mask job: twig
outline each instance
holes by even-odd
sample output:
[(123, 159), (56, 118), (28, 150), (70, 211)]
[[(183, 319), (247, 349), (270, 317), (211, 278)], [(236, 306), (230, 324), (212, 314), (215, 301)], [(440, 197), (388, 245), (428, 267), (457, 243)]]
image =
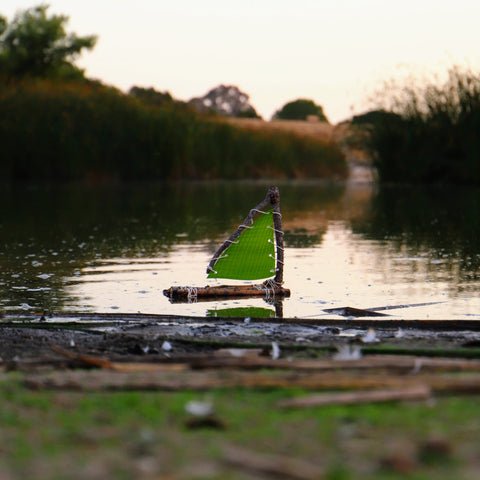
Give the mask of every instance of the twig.
[[(230, 285), (214, 286), (196, 287), (194, 291), (194, 299), (197, 301), (203, 298), (209, 299), (214, 298), (250, 297), (265, 296), (265, 286), (262, 284), (258, 284), (254, 285), (248, 285), (228, 286)], [(192, 288), (183, 286), (173, 286), (163, 291), (164, 295), (174, 300), (188, 300), (192, 299)], [(290, 297), (290, 290), (284, 288), (280, 285), (275, 285), (273, 292), (276, 297)]]
[(273, 207), (273, 219), (275, 235), (276, 251), (276, 274), (273, 282), (278, 286), (282, 286), (283, 282), (284, 256), (284, 243), (283, 239), (284, 235), (282, 227), (282, 218), (280, 210), (280, 195), (277, 187), (271, 187), (269, 192), (270, 196), (270, 200)]
[(112, 368), (112, 362), (105, 358), (100, 357), (74, 353), (51, 344), (51, 349), (55, 352), (72, 360), (75, 360), (83, 363), (87, 365), (99, 367), (104, 368)]

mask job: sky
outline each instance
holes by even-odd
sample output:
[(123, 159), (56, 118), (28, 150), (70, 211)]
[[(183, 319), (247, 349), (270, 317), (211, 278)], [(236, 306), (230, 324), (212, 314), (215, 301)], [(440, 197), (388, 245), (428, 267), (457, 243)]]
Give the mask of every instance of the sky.
[[(86, 75), (127, 91), (133, 85), (169, 92), (176, 98), (185, 101), (204, 94), (220, 84), (235, 85), (250, 96), (250, 102), (260, 115), (267, 120), (287, 102), (300, 98), (307, 98), (322, 106), (329, 121), (336, 123), (376, 106), (371, 100), (384, 83), (412, 76), (419, 79), (436, 74), (442, 75), (454, 64), (480, 71), (480, 2), (476, 0), (405, 0), (398, 2), (379, 0), (173, 0), (47, 0), (50, 14), (64, 14), (71, 17), (66, 29), (80, 36), (98, 34), (98, 42), (93, 51), (84, 53), (75, 64), (86, 70)], [(11, 20), (16, 11), (36, 6), (42, 1), (1, 0), (0, 13)]]

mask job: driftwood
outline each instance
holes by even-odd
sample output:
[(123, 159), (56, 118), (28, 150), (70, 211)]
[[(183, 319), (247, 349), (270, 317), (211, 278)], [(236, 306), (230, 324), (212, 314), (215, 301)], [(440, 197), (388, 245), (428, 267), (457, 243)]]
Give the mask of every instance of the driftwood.
[(419, 385), (400, 389), (375, 390), (348, 392), (319, 394), (279, 401), (276, 405), (283, 408), (306, 408), (331, 405), (345, 405), (365, 403), (417, 400), (424, 400), (430, 398), (431, 394), (430, 387), (423, 385)]
[(52, 350), (57, 353), (86, 366), (93, 367), (98, 367), (124, 373), (147, 372), (177, 371), (182, 371), (187, 369), (188, 365), (184, 363), (158, 363), (136, 362), (117, 362), (111, 361), (103, 357), (94, 356), (74, 353), (56, 346), (51, 346)]
[(322, 310), (325, 312), (346, 317), (352, 317), (359, 318), (364, 317), (387, 316), (389, 314), (379, 313), (381, 311), (385, 311), (415, 307), (434, 305), (439, 304), (445, 302), (424, 302), (420, 303), (407, 304), (395, 305), (390, 305), (379, 307), (372, 307), (364, 309), (355, 308), (351, 307), (341, 307), (329, 308)]
[(432, 393), (445, 394), (480, 394), (480, 374), (474, 374), (458, 376), (452, 375), (400, 375), (372, 374), (364, 375), (334, 372), (301, 374), (297, 372), (254, 372), (229, 371), (228, 375), (222, 370), (188, 371), (163, 370), (151, 371), (117, 371), (110, 369), (92, 370), (58, 371), (28, 375), (25, 379), (26, 386), (37, 389), (96, 391), (118, 391), (127, 390), (150, 391), (177, 391), (188, 390), (203, 391), (215, 388), (299, 388), (315, 390), (369, 390), (387, 389), (402, 390), (419, 387), (431, 388)]
[(432, 358), (408, 356), (376, 355), (353, 360), (316, 360), (302, 359), (298, 360), (278, 359), (274, 360), (270, 358), (251, 355), (247, 355), (239, 357), (225, 355), (216, 357), (208, 356), (199, 356), (189, 362), (190, 368), (199, 369), (224, 368), (253, 370), (262, 369), (293, 370), (299, 372), (315, 372), (339, 370), (343, 372), (350, 371), (387, 370), (391, 373), (416, 374), (422, 372), (480, 372), (480, 362), (475, 360), (450, 359), (446, 358)]
[(280, 285), (272, 285), (268, 283), (263, 284), (232, 286), (225, 285), (219, 286), (191, 287), (171, 287), (163, 291), (164, 295), (174, 300), (195, 301), (199, 299), (242, 297), (254, 297), (258, 296), (267, 297), (290, 297), (290, 290), (284, 288)]
[(365, 357), (353, 360), (309, 359), (290, 360), (286, 359), (276, 359), (260, 356), (262, 349), (223, 349), (211, 354), (190, 355), (178, 358), (161, 358), (154, 362), (115, 362), (103, 357), (75, 353), (56, 346), (50, 346), (53, 351), (67, 358), (85, 366), (102, 368), (125, 372), (160, 371), (181, 371), (189, 369), (200, 370), (210, 369), (249, 370), (271, 369), (280, 370), (291, 370), (297, 372), (324, 372), (340, 370), (345, 373), (349, 371), (384, 371), (414, 375), (429, 372), (480, 372), (480, 361), (474, 360), (404, 356), (378, 355)]
[[(300, 388), (314, 390), (339, 390), (352, 392), (312, 398), (292, 400), (292, 405), (286, 400), (278, 406), (309, 406), (342, 403), (372, 402), (426, 398), (432, 393), (441, 395), (456, 394), (480, 394), (480, 383), (479, 362), (461, 360), (389, 357), (373, 357), (350, 361), (326, 360), (277, 360), (249, 355), (239, 358), (226, 356), (226, 351), (221, 352), (220, 357), (211, 356), (177, 359), (164, 359), (173, 363), (115, 362), (105, 358), (75, 353), (53, 346), (55, 352), (90, 369), (87, 370), (65, 370), (49, 372), (33, 372), (25, 377), (25, 384), (28, 388), (91, 391), (116, 391), (127, 390), (150, 391), (177, 391), (188, 390), (203, 391), (215, 388)], [(446, 371), (461, 372), (461, 375), (442, 373)], [(247, 371), (251, 369), (263, 369), (259, 371)]]

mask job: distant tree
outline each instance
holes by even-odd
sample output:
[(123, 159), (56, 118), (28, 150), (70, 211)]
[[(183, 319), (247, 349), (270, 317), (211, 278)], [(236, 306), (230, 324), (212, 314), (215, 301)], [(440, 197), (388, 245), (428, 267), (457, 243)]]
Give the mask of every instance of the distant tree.
[(7, 19), (4, 17), (0, 15), (0, 37), (4, 33), (7, 27)]
[(390, 120), (401, 117), (397, 113), (381, 110), (375, 110), (369, 111), (365, 113), (353, 116), (351, 123), (355, 125), (361, 125), (366, 124), (373, 125), (377, 125)]
[(0, 17), (0, 73), (8, 78), (23, 77), (70, 77), (83, 78), (83, 71), (72, 64), (83, 49), (93, 49), (97, 39), (95, 35), (79, 37), (75, 34), (66, 32), (65, 26), (70, 17), (63, 15), (55, 15), (47, 16), (48, 5), (41, 5), (22, 11), (18, 12), (10, 23), (4, 17)]
[(297, 120), (306, 120), (308, 115), (315, 115), (320, 119), (318, 120), (329, 123), (323, 111), (323, 109), (320, 105), (316, 105), (312, 100), (306, 99), (297, 99), (297, 100), (289, 102), (274, 114), (274, 119)]
[(128, 95), (138, 100), (143, 104), (151, 107), (164, 108), (170, 108), (175, 110), (193, 114), (195, 110), (185, 102), (174, 98), (168, 91), (160, 92), (151, 87), (147, 88), (137, 86), (133, 86), (128, 90)]
[(210, 90), (205, 96), (193, 98), (188, 103), (199, 112), (211, 115), (220, 115), (229, 117), (260, 118), (254, 108), (249, 102), (249, 95), (241, 91), (237, 86), (231, 85), (220, 85)]
[(252, 107), (243, 111), (238, 112), (236, 115), (237, 118), (249, 118), (260, 119), (263, 117), (259, 116), (254, 107)]
[(147, 104), (152, 105), (158, 106), (174, 102), (174, 101), (171, 95), (168, 91), (164, 92), (160, 92), (151, 87), (150, 88), (146, 88), (135, 86), (130, 88), (128, 94)]

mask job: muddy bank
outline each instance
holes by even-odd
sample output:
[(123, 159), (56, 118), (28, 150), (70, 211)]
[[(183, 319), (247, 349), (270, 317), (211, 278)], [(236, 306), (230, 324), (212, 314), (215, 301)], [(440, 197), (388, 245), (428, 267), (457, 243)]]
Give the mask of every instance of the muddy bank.
[[(154, 478), (199, 479), (198, 472), (206, 472), (202, 478), (245, 478), (245, 474), (266, 478), (286, 478), (283, 458), (296, 467), (288, 478), (344, 478), (375, 479), (414, 475), (419, 478), (478, 478), (477, 432), (478, 400), (480, 389), (480, 330), (478, 322), (406, 322), (363, 319), (304, 321), (289, 319), (175, 317), (152, 315), (64, 314), (60, 315), (0, 315), (1, 397), (5, 420), (3, 430), (5, 448), (0, 449), (0, 459), (7, 478), (32, 478), (42, 471), (42, 478)], [(234, 465), (224, 450), (233, 446)], [(338, 474), (332, 469), (341, 462), (347, 467)], [(307, 475), (304, 465), (314, 465), (316, 471)], [(429, 453), (428, 462), (422, 460), (423, 451)]]
[(117, 360), (152, 360), (207, 353), (223, 348), (231, 347), (262, 348), (268, 356), (273, 343), (278, 344), (283, 356), (331, 356), (347, 347), (370, 353), (409, 353), (421, 355), (445, 355), (472, 358), (480, 356), (480, 327), (477, 322), (455, 322), (348, 320), (297, 321), (292, 319), (274, 320), (243, 318), (233, 319), (225, 318), (175, 317), (148, 315), (90, 315), (31, 316), (1, 316), (0, 355), (1, 361), (5, 364), (39, 361), (54, 362), (64, 360), (63, 356), (53, 349), (58, 348), (82, 354), (104, 356)]

